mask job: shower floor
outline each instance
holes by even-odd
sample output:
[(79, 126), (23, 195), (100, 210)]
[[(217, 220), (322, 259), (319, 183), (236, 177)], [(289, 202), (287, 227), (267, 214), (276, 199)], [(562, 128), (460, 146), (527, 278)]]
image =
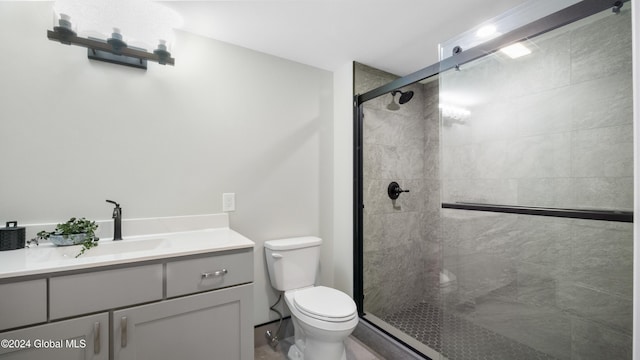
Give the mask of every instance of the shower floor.
[[(484, 328), (452, 314), (445, 313), (436, 305), (424, 302), (382, 318), (385, 322), (440, 353), (450, 360), (556, 360), (556, 358)], [(442, 341), (444, 331), (444, 344)]]

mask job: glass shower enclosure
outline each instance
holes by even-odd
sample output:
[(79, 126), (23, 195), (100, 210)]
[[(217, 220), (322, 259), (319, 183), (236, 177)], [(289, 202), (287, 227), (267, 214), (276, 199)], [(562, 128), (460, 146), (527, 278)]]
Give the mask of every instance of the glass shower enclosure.
[(355, 118), (355, 189), (354, 193), (356, 298), (362, 318), (431, 359), (631, 359), (633, 251), (633, 149), (630, 3), (612, 5), (602, 1), (582, 1), (466, 50), (443, 46), (452, 53), (435, 65), (401, 78), (359, 64), (356, 68), (356, 83), (379, 86), (356, 97)]

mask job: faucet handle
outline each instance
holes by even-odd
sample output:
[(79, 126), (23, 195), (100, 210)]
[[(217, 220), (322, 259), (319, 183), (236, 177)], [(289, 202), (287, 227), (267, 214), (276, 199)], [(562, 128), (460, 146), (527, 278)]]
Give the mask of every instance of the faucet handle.
[(119, 208), (120, 206), (117, 202), (110, 200), (106, 200), (106, 202), (110, 203), (115, 205), (116, 208)]

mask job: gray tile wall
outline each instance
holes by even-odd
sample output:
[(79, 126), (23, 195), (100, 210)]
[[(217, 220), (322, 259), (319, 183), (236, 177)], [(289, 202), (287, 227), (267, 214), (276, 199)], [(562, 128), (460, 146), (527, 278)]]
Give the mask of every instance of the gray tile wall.
[[(618, 15), (597, 16), (526, 42), (533, 54), (517, 59), (508, 59), (498, 53), (463, 66), (461, 71), (441, 74), (440, 92), (447, 95), (446, 101), (466, 98), (471, 115), (462, 122), (442, 118), (442, 198), (449, 202), (460, 201), (556, 207), (633, 209), (633, 160), (630, 10)], [(447, 310), (485, 327), (560, 359), (631, 359), (633, 237), (632, 224), (499, 214), (454, 210), (442, 210), (442, 267), (456, 277), (456, 283), (441, 294)]]
[[(394, 112), (385, 108), (391, 101), (390, 93), (368, 102), (364, 106), (363, 142), (364, 222), (364, 311), (382, 317), (423, 300), (427, 289), (437, 285), (439, 267), (439, 244), (437, 240), (439, 223), (440, 192), (438, 168), (439, 141), (438, 82), (426, 84), (416, 84), (404, 89), (414, 91), (413, 99)], [(383, 85), (398, 77), (357, 63), (355, 67), (355, 92), (362, 93)], [(387, 187), (392, 180), (398, 182), (402, 188), (411, 190), (393, 201), (387, 196)]]

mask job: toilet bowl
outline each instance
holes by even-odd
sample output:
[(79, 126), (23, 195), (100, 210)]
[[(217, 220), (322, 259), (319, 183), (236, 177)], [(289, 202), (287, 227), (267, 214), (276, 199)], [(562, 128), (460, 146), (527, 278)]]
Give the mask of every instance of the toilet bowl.
[(358, 323), (357, 309), (354, 300), (346, 294), (338, 290), (323, 286), (314, 286), (318, 265), (321, 240), (315, 237), (302, 237), (292, 239), (272, 240), (265, 242), (265, 252), (271, 283), (274, 288), (284, 292), (285, 302), (289, 308), (294, 326), (295, 340), (288, 353), (288, 359), (293, 360), (346, 360), (344, 341), (353, 331)]
[(289, 359), (322, 360), (346, 360), (346, 354), (343, 341), (353, 332), (358, 323), (356, 306), (352, 299), (342, 292), (328, 287), (319, 286), (285, 292), (285, 301), (291, 313), (294, 324), (295, 338), (295, 345), (290, 348), (288, 355)]

